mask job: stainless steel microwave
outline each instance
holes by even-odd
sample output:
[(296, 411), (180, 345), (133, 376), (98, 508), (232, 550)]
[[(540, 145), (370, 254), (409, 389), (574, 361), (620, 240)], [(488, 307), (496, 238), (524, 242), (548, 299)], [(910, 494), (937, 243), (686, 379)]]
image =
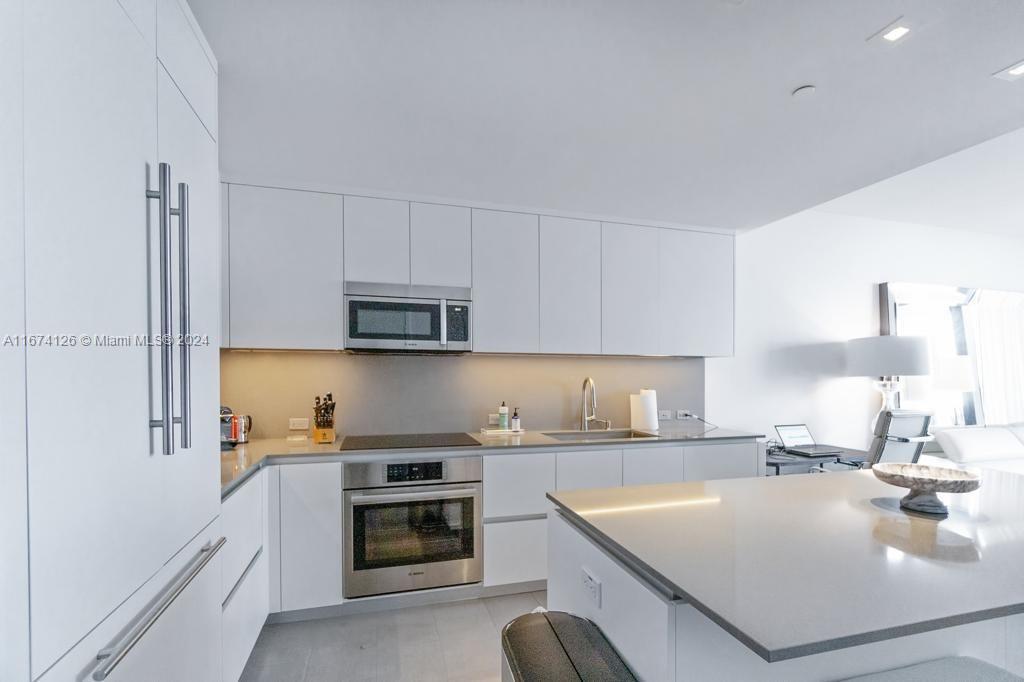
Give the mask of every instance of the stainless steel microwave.
[(472, 350), (471, 289), (463, 288), (353, 282), (346, 282), (344, 300), (345, 348), (351, 350), (429, 352), (468, 352)]

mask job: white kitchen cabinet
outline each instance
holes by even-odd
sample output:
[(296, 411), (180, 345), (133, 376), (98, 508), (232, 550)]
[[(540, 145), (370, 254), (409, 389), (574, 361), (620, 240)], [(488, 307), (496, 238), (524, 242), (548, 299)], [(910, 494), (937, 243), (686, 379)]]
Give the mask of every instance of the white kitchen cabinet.
[(237, 185), (230, 186), (230, 332), (232, 348), (336, 349), (342, 348), (342, 299), (343, 293), (342, 244), (343, 199), (340, 195)]
[[(19, 4), (24, 14), (12, 26), (23, 35), (23, 195), (26, 206), (23, 255), (25, 332), (44, 340), (23, 350), (26, 368), (19, 383), (10, 386), (26, 396), (22, 426), (27, 444), (27, 477), (18, 481), (28, 494), (28, 546), (31, 550), (30, 583), (31, 675), (35, 678), (106, 622), (149, 584), (219, 512), (216, 422), (205, 418), (216, 406), (219, 382), (219, 303), (211, 293), (219, 286), (217, 143), (157, 60), (153, 3), (88, 0), (72, 3), (42, 0)], [(158, 239), (157, 203), (146, 198), (146, 189), (156, 189), (159, 161), (172, 164), (172, 181), (190, 184), (190, 267), (192, 332), (203, 340), (191, 347), (192, 448), (181, 448), (181, 427), (174, 427), (175, 454), (160, 455), (160, 431), (150, 429), (152, 393), (162, 380), (153, 350), (139, 340), (156, 333), (159, 315), (149, 296), (157, 290), (160, 261), (153, 256)], [(219, 609), (208, 608), (189, 615), (197, 637), (219, 630)], [(206, 644), (179, 633), (176, 655), (190, 657), (204, 671)], [(213, 581), (219, 598), (220, 561), (178, 598), (176, 610)], [(177, 215), (171, 222), (171, 271), (177, 279), (181, 243)], [(175, 333), (183, 304), (175, 279), (171, 306)], [(172, 372), (175, 398), (183, 395), (180, 373)], [(175, 33), (164, 34), (164, 47), (174, 49)], [(202, 37), (194, 26), (187, 38), (193, 46)], [(181, 347), (174, 347), (174, 368), (180, 367)], [(188, 66), (178, 66), (178, 73), (188, 79)], [(179, 206), (175, 185), (170, 204)]]
[(293, 610), (339, 604), (342, 599), (342, 500), (341, 462), (280, 465), (280, 560), (281, 610)]
[(545, 518), (495, 523), (484, 524), (484, 586), (504, 585), (545, 579), (547, 574), (547, 543), (546, 532), (547, 522)]
[(679, 482), (684, 481), (684, 448), (680, 446), (668, 446), (666, 447), (636, 448), (624, 449), (622, 457), (622, 471), (623, 485), (637, 485)]
[(539, 352), (539, 239), (538, 216), (528, 214), (474, 209), (472, 213), (473, 309), (474, 350), (485, 352), (534, 353)]
[(545, 494), (556, 489), (556, 454), (552, 452), (490, 455), (483, 456), (483, 519), (545, 514), (551, 505)]
[(659, 291), (662, 296), (660, 322), (660, 353), (665, 355), (710, 357), (733, 355), (734, 265), (733, 236), (692, 231), (662, 229), (659, 233)]
[(221, 183), (221, 236), (220, 287), (221, 325), (220, 348), (227, 348), (231, 347), (230, 338), (230, 242), (229, 235), (230, 215), (229, 211), (230, 205), (230, 185), (226, 183)]
[[(25, 321), (27, 334), (77, 334), (144, 335), (150, 332), (147, 291), (152, 263), (147, 263), (147, 185), (155, 187), (157, 152), (157, 86), (155, 53), (121, 8), (110, 0), (24, 2), (24, 71)], [(151, 452), (148, 395), (151, 374), (145, 347), (102, 348), (77, 346), (35, 346), (24, 351), (27, 368), (28, 491), (31, 558), (32, 677), (38, 676), (155, 573), (169, 556), (163, 525), (171, 509), (164, 506), (162, 479), (166, 457)], [(150, 212), (151, 236), (155, 237), (156, 210)]]
[(659, 228), (609, 223), (602, 223), (602, 353), (613, 355), (652, 355), (660, 353), (659, 333), (661, 317), (659, 287)]
[(567, 490), (591, 488), (619, 487), (623, 482), (623, 454), (621, 450), (598, 450), (596, 451), (574, 451), (557, 453), (556, 489)]
[(410, 203), (405, 201), (354, 196), (345, 196), (344, 203), (345, 274), (348, 281), (405, 284), (410, 284)]
[(411, 284), (470, 288), (472, 283), (471, 222), (471, 209), (464, 207), (413, 202), (410, 206), (410, 249), (411, 253), (410, 276)]
[(264, 551), (252, 560), (247, 569), (223, 605), (222, 622), (223, 682), (233, 682), (238, 681), (269, 613), (268, 553)]
[[(213, 547), (222, 536), (219, 522), (215, 521), (199, 532), (193, 540), (158, 570), (156, 574), (92, 629), (41, 677), (37, 682), (65, 682), (69, 680), (91, 680), (93, 673), (101, 663), (97, 658), (98, 651), (122, 645), (131, 626), (153, 622), (135, 645), (111, 671), (108, 680), (112, 682), (178, 682), (183, 680), (212, 681), (221, 680), (222, 664), (220, 576), (221, 558), (219, 551), (200, 567), (204, 547)], [(195, 576), (161, 614), (151, 609), (156, 602), (173, 593), (179, 579)], [(85, 562), (80, 558), (76, 568)]]
[(218, 136), (218, 81), (216, 60), (186, 0), (157, 0), (156, 6), (157, 18), (157, 56), (182, 94), (189, 102), (196, 115), (215, 140)]
[(749, 477), (758, 476), (758, 460), (759, 450), (756, 441), (744, 442), (744, 443), (700, 445), (684, 447), (684, 473), (686, 481), (694, 481)]
[[(157, 77), (159, 158), (170, 165), (172, 183), (187, 183), (189, 220), (188, 255), (190, 296), (187, 302), (179, 299), (178, 267), (172, 267), (172, 288), (175, 307), (187, 306), (190, 317), (190, 332), (197, 341), (188, 348), (191, 368), (188, 390), (191, 403), (191, 448), (182, 448), (181, 427), (175, 427), (177, 452), (172, 456), (162, 457), (164, 508), (160, 528), (170, 538), (165, 552), (176, 551), (220, 513), (220, 459), (209, 455), (219, 443), (219, 422), (207, 416), (218, 414), (220, 387), (220, 302), (214, 294), (220, 286), (220, 194), (217, 145), (161, 65), (157, 67)], [(174, 353), (174, 395), (177, 402), (186, 390), (178, 371), (185, 347), (179, 344)], [(181, 242), (175, 233), (172, 263), (179, 264)], [(159, 367), (159, 348), (150, 349), (152, 366)], [(159, 264), (159, 250), (153, 249), (150, 262)], [(151, 310), (159, 310), (159, 300), (155, 295), (151, 301)], [(154, 404), (159, 405), (159, 392), (153, 391)], [(173, 328), (176, 334), (181, 332), (175, 318)], [(176, 195), (172, 205), (179, 204)], [(180, 403), (175, 413), (180, 415)]]
[(602, 281), (601, 224), (597, 222), (541, 216), (539, 225), (540, 283), (539, 336), (540, 352), (560, 354), (601, 354)]
[(221, 504), (221, 522), (224, 535), (228, 541), (222, 552), (222, 600), (226, 600), (254, 558), (263, 548), (264, 526), (263, 528), (265, 488), (263, 480), (266, 474), (265, 470), (257, 473), (235, 490)]

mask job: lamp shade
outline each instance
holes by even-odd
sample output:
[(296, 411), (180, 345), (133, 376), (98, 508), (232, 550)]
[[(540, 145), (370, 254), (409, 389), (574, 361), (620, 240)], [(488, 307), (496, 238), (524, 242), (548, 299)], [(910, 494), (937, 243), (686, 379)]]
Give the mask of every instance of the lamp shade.
[(846, 348), (847, 376), (887, 377), (892, 376), (915, 376), (928, 375), (930, 371), (928, 342), (926, 337), (876, 336), (849, 340)]

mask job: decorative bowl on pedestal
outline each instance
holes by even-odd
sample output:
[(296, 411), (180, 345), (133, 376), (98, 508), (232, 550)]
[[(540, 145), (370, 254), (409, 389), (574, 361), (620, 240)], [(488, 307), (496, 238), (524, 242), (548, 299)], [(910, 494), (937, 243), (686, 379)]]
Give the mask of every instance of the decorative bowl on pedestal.
[(905, 509), (916, 512), (934, 515), (948, 515), (948, 509), (935, 494), (940, 492), (953, 493), (966, 493), (979, 489), (981, 482), (979, 475), (973, 472), (956, 469), (917, 464), (899, 463), (881, 463), (873, 466), (872, 470), (878, 479), (889, 484), (910, 489), (910, 493), (901, 499), (900, 506)]

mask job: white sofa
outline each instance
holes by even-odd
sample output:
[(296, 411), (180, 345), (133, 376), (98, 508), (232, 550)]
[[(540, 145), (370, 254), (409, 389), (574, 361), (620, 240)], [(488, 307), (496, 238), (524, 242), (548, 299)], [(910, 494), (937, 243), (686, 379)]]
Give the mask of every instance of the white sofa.
[(983, 426), (949, 427), (936, 430), (935, 435), (936, 442), (942, 449), (942, 453), (923, 455), (919, 462), (948, 466), (952, 464), (960, 468), (977, 467), (1024, 474), (1024, 424), (1012, 424), (1003, 426)]

